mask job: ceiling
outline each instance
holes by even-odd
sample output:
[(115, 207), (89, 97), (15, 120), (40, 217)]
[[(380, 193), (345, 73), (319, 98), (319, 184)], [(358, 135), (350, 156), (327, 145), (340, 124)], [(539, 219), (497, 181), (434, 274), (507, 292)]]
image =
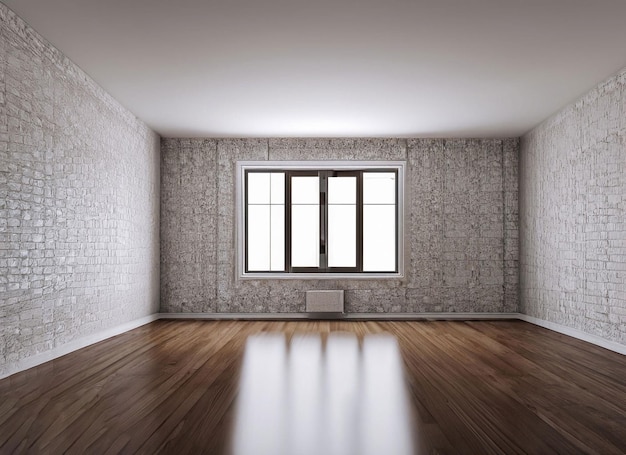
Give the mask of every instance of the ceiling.
[(113, 96), (163, 137), (270, 137), (277, 136), (370, 137), (498, 137), (519, 136), (626, 65), (626, 1), (622, 0), (114, 0), (1, 0), (76, 63)]

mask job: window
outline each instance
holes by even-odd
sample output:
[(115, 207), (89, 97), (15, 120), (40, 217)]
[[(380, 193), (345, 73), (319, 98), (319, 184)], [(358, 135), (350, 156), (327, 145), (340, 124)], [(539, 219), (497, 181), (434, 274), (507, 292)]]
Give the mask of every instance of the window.
[(347, 276), (357, 278), (378, 276), (383, 277), (401, 277), (403, 270), (403, 200), (404, 162), (238, 162), (237, 184), (238, 196), (238, 256), (240, 277), (299, 278), (310, 276), (316, 278)]

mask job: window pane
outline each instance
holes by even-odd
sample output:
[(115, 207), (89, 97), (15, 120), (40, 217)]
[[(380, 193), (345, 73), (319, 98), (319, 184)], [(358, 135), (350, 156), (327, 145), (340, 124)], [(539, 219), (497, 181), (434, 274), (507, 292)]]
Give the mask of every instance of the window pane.
[(379, 172), (363, 172), (363, 200), (364, 204), (395, 204), (396, 200), (396, 190), (395, 173)]
[(271, 204), (284, 204), (285, 198), (285, 173), (271, 173)]
[(292, 204), (319, 204), (319, 176), (308, 176), (302, 177), (294, 176), (291, 181), (292, 195)]
[(291, 247), (292, 258), (291, 262), (293, 267), (319, 267), (319, 205), (292, 205), (292, 231), (291, 238), (292, 242)]
[(378, 271), (382, 272), (391, 271), (395, 271), (396, 263), (396, 227), (395, 216), (396, 210), (395, 205), (364, 205), (363, 210), (363, 271)]
[(356, 205), (329, 205), (328, 210), (328, 267), (356, 267)]
[(284, 222), (285, 224), (284, 205), (272, 205), (271, 208), (271, 266), (270, 271), (284, 271), (285, 267), (284, 261), (285, 249), (284, 250), (285, 237)]
[(270, 204), (270, 173), (264, 172), (250, 172), (246, 175), (248, 180), (247, 185), (248, 204)]
[(252, 205), (248, 207), (248, 236), (247, 240), (248, 266), (248, 271), (266, 271), (270, 270), (270, 205)]
[(351, 176), (349, 177), (328, 177), (328, 204), (356, 204), (356, 184), (357, 180), (356, 177)]

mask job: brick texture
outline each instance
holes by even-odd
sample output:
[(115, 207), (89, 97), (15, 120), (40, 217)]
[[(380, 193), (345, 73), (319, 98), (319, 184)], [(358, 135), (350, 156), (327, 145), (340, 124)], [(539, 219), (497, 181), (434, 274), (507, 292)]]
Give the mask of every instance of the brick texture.
[[(161, 312), (275, 313), (305, 311), (305, 291), (317, 289), (345, 289), (345, 310), (352, 313), (436, 312), (488, 312), (517, 311), (517, 140), (435, 139), (318, 139), (164, 139), (162, 153), (161, 215)], [(406, 279), (400, 280), (237, 280), (235, 270), (235, 163), (240, 160), (407, 160), (406, 205), (408, 255)]]
[(626, 345), (626, 68), (620, 73), (601, 84), (586, 95), (537, 127), (522, 138), (520, 166), (520, 300), (521, 311), (531, 316), (560, 324)]
[(217, 141), (208, 139), (163, 139), (161, 145), (161, 217), (161, 292), (162, 300), (169, 302), (169, 310), (175, 312), (200, 312), (215, 311), (217, 299), (217, 226), (217, 190), (216, 153)]
[(159, 137), (110, 97), (82, 71), (0, 3), (0, 374), (10, 371), (17, 362), (80, 338), (158, 311)]

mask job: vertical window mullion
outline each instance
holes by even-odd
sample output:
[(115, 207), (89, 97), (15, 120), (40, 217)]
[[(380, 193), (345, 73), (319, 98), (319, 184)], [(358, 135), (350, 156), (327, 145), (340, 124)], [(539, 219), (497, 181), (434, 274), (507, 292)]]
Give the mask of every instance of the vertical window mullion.
[(285, 179), (285, 270), (290, 273), (292, 273), (291, 256), (291, 247), (292, 241), (291, 228), (292, 230), (291, 221), (292, 214), (291, 199), (291, 182), (292, 172), (286, 170), (285, 174), (286, 178)]
[(325, 272), (328, 268), (328, 198), (327, 194), (328, 184), (328, 171), (319, 171), (320, 185), (320, 252), (319, 269)]
[(363, 172), (359, 171), (357, 174), (357, 227), (356, 225), (357, 233), (357, 271), (362, 273), (363, 269), (363, 177), (362, 179)]

